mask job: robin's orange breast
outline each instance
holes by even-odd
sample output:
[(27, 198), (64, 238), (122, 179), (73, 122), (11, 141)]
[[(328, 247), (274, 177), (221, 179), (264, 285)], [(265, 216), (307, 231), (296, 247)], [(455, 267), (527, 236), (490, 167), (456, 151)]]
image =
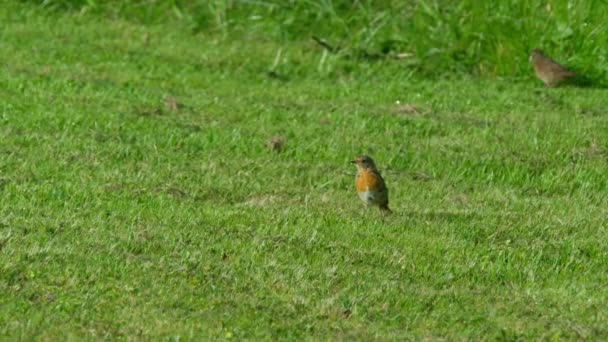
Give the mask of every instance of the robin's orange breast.
[(366, 170), (362, 170), (364, 171), (360, 171), (356, 179), (355, 185), (358, 192), (372, 191), (376, 191), (381, 190), (384, 186), (381, 178), (376, 174), (372, 171)]

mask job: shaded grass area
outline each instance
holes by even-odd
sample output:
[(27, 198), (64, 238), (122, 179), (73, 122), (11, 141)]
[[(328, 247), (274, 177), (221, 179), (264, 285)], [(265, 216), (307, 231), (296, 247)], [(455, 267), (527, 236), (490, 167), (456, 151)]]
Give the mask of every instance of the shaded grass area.
[[(398, 61), (365, 62), (337, 59), (331, 65), (310, 42), (233, 41), (171, 29), (161, 24), (144, 26), (124, 20), (60, 14), (43, 14), (31, 6), (13, 4), (0, 9), (3, 42), (0, 87), (0, 293), (0, 335), (9, 338), (184, 338), (407, 338), (606, 338), (606, 227), (606, 90), (597, 89), (543, 89), (532, 81), (491, 81), (457, 77), (432, 82), (413, 75)], [(347, 161), (360, 152), (374, 156), (388, 182), (394, 214), (388, 217), (364, 210), (353, 190), (354, 171)], [(286, 139), (282, 153), (269, 152), (264, 141), (278, 134)], [(269, 69), (286, 78), (273, 77)]]
[(159, 1), (142, 0), (136, 1), (114, 0), (101, 2), (74, 0), (60, 0), (42, 1), (27, 1), (47, 10), (75, 12), (122, 19), (149, 25), (163, 23), (193, 34), (214, 35), (228, 40), (246, 35), (252, 40), (269, 40), (282, 44), (295, 41), (308, 41), (313, 36), (324, 38), (337, 50), (338, 59), (353, 59), (360, 60), (392, 58), (401, 53), (408, 54), (406, 63), (409, 69), (426, 77), (435, 77), (456, 72), (479, 75), (490, 78), (502, 77), (519, 78), (528, 74), (527, 57), (532, 48), (540, 48), (596, 83), (606, 84), (608, 79), (608, 65), (606, 60), (608, 41), (603, 14), (608, 7), (604, 0), (549, 1), (537, 0), (524, 2), (513, 0), (497, 2), (478, 0), (453, 1), (443, 0), (424, 1), (420, 0), (401, 1), (385, 0), (242, 1), (235, 0)]

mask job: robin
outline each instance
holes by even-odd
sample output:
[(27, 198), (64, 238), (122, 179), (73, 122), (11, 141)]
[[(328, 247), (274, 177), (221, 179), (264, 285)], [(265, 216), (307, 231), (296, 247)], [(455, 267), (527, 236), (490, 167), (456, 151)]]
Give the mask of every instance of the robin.
[(534, 48), (530, 55), (530, 60), (533, 64), (536, 76), (543, 81), (546, 87), (550, 87), (555, 86), (570, 78), (574, 77), (575, 73), (571, 71), (544, 55), (542, 51)]
[(357, 168), (357, 173), (355, 182), (355, 186), (359, 196), (366, 206), (372, 205), (376, 205), (384, 212), (391, 212), (388, 206), (388, 190), (382, 177), (376, 168), (374, 161), (369, 156), (362, 155), (351, 161)]

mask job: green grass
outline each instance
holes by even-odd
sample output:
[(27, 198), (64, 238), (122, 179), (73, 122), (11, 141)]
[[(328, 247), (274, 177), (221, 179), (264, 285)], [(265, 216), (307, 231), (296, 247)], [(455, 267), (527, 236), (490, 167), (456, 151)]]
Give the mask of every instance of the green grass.
[(408, 69), (426, 77), (437, 77), (450, 73), (468, 73), (490, 78), (516, 78), (528, 75), (528, 53), (535, 48), (540, 48), (598, 84), (608, 84), (608, 35), (604, 14), (608, 9), (606, 0), (531, 0), (527, 1), (509, 0), (501, 1), (469, 0), (456, 1), (444, 0), (305, 0), (176, 0), (168, 1), (146, 0), (22, 0), (26, 2), (41, 3), (45, 9), (118, 18), (145, 25), (168, 24), (171, 28), (198, 34), (209, 34), (228, 37), (256, 34), (264, 39), (283, 43), (310, 40), (311, 36), (326, 38), (338, 51), (338, 56), (364, 60), (404, 53), (412, 55), (404, 64)]
[[(35, 5), (10, 3), (0, 7), (0, 61), (0, 320), (0, 336), (4, 339), (228, 339), (488, 339), (607, 339), (608, 267), (607, 227), (608, 97), (605, 89), (544, 88), (527, 74), (500, 80), (451, 73), (429, 80), (397, 60), (366, 61), (328, 55), (308, 39), (278, 40), (257, 32), (241, 35), (230, 32), (197, 33), (162, 22), (146, 23), (79, 12), (44, 12)], [(376, 210), (365, 211), (354, 191), (354, 167), (347, 162), (361, 152), (372, 155), (386, 177), (394, 214), (384, 218)], [(275, 134), (286, 138), (283, 152), (274, 154), (264, 144)], [(163, 103), (171, 95), (180, 105), (176, 112)], [(404, 104), (416, 106), (417, 112), (400, 110)]]

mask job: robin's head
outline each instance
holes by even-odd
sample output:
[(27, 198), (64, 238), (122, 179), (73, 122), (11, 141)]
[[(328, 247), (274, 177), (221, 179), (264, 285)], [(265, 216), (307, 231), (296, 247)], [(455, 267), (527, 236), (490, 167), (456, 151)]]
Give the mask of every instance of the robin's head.
[(350, 162), (354, 163), (357, 167), (357, 169), (370, 169), (374, 170), (376, 168), (374, 162), (371, 157), (365, 155), (361, 155)]
[(532, 62), (536, 62), (544, 58), (546, 58), (542, 51), (539, 49), (533, 49), (530, 54), (529, 61)]

